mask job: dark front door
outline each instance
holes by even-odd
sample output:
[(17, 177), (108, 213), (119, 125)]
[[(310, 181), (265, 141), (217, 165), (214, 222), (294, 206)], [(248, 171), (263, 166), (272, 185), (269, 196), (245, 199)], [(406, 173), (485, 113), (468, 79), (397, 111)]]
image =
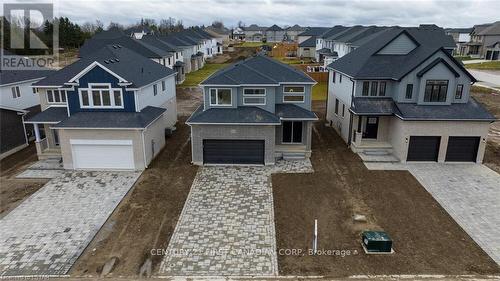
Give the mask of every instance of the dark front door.
[(367, 117), (366, 120), (365, 133), (364, 131), (363, 138), (373, 139), (376, 139), (378, 130), (379, 118), (377, 117)]
[(488, 60), (491, 60), (492, 59), (491, 55), (492, 57), (492, 51), (487, 51), (486, 54), (485, 58)]
[(440, 140), (441, 138), (438, 136), (411, 136), (410, 138), (408, 152), (407, 157), (407, 161), (437, 161), (439, 152)]
[(492, 60), (498, 60), (500, 51), (493, 51)]
[(448, 144), (445, 161), (456, 162), (476, 162), (477, 155), (480, 139), (480, 137), (449, 137)]
[(203, 158), (205, 164), (264, 164), (264, 149), (265, 145), (264, 140), (203, 140)]

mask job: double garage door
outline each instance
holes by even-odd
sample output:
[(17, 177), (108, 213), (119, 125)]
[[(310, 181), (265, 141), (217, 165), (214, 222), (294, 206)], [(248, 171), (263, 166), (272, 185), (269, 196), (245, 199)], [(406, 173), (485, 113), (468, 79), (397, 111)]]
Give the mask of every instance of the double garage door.
[(132, 140), (76, 140), (72, 139), (70, 142), (72, 151), (73, 165), (73, 169), (98, 169), (121, 170), (131, 170), (135, 169)]
[[(480, 137), (455, 137), (448, 137), (448, 144), (445, 159), (445, 161), (454, 162), (475, 162), (477, 157), (478, 147), (479, 147)], [(407, 161), (438, 161), (441, 137), (439, 136), (411, 136), (410, 139), (407, 157)]]
[(265, 143), (264, 140), (203, 140), (203, 156), (204, 164), (264, 164)]

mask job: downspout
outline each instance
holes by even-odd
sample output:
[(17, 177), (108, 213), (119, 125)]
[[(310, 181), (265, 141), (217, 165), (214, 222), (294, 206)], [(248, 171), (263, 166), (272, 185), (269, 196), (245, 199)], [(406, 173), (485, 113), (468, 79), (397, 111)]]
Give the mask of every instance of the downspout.
[(146, 129), (142, 130), (141, 131), (141, 136), (143, 144), (143, 151), (144, 165), (145, 169), (148, 168), (146, 156), (146, 154), (145, 149), (146, 151), (145, 144), (145, 140), (144, 133)]
[[(326, 105), (325, 120), (326, 122), (326, 118), (328, 110), (328, 106), (329, 102), (328, 104), (329, 96), (329, 90), (330, 74), (330, 68), (328, 72), (327, 85), (327, 90)], [(312, 89), (311, 90), (312, 92)]]
[[(348, 139), (348, 144), (347, 142), (348, 147), (350, 147), (352, 139), (352, 131), (353, 119), (353, 115), (351, 111), (350, 116), (349, 126)], [(350, 106), (352, 109), (354, 97), (355, 82), (351, 77), (350, 80), (352, 81), (352, 85), (351, 102)]]

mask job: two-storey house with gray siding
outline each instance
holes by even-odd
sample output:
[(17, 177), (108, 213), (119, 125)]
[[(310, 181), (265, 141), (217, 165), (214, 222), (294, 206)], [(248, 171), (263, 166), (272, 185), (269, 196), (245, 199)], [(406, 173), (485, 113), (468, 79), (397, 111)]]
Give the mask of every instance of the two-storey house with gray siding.
[(191, 116), (186, 123), (191, 126), (192, 162), (197, 165), (210, 164), (249, 164), (272, 165), (278, 158), (293, 159), (302, 159), (311, 155), (311, 138), (312, 122), (317, 120), (317, 116), (311, 111), (311, 88), (316, 82), (304, 73), (296, 69), (272, 59), (261, 55), (258, 55), (229, 66), (213, 74), (200, 84), (203, 90), (204, 102)]
[(28, 119), (24, 122), (34, 125), (38, 158), (61, 158), (65, 169), (75, 169), (144, 170), (164, 146), (166, 130), (173, 130), (177, 120), (175, 85), (175, 72), (169, 68), (152, 61), (120, 45), (108, 45), (33, 84), (39, 95), (42, 112)]
[(443, 48), (449, 43), (449, 38), (442, 29), (429, 27), (409, 28), (389, 28), (372, 40), (329, 65), (329, 83), (326, 119), (353, 150), (366, 160), (378, 158), (383, 155), (388, 156), (389, 161), (481, 162), (483, 158), (489, 126), (496, 119), (492, 115), (470, 96), (470, 88), (475, 79), (463, 66), (452, 57), (450, 49)]

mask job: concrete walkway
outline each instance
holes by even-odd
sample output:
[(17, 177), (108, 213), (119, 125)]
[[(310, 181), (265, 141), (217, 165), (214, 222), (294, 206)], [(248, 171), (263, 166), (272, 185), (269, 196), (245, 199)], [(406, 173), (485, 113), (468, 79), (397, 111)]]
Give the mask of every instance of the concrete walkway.
[(475, 83), (478, 85), (482, 85), (487, 87), (500, 89), (500, 71), (486, 70), (468, 69), (468, 70), (479, 82)]
[(450, 164), (432, 163), (392, 164), (383, 163), (379, 165), (366, 165), (370, 169), (408, 169), (424, 187), (484, 251), (495, 261), (500, 265), (500, 175), (481, 164)]
[(195, 179), (176, 228), (172, 236), (159, 270), (159, 275), (168, 276), (276, 276), (278, 272), (274, 222), (274, 214), (272, 192), (270, 177), (272, 173), (297, 173), (312, 172), (312, 167), (309, 160), (302, 161), (281, 161), (271, 167), (201, 167)]
[(0, 276), (35, 276), (42, 277), (65, 275), (122, 199), (140, 176), (140, 172), (86, 172), (66, 171), (61, 175), (51, 180), (43, 187), (0, 220)]

